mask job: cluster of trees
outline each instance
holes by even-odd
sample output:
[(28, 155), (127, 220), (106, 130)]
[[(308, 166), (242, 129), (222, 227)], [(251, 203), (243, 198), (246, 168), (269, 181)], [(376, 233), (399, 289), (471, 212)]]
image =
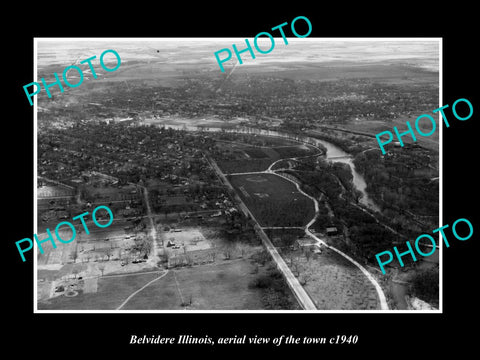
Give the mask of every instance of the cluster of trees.
[(359, 196), (352, 184), (352, 173), (344, 164), (320, 162), (315, 170), (312, 170), (313, 163), (304, 162), (294, 170), (286, 171), (295, 175), (302, 183), (302, 189), (309, 194), (318, 198), (323, 192), (334, 214), (334, 218), (330, 219), (326, 205), (319, 207), (320, 212), (316, 224), (321, 228), (331, 224), (341, 230), (345, 226), (349, 232), (349, 246), (346, 250), (356, 256), (371, 262), (375, 261), (374, 255), (392, 244), (395, 239), (394, 235), (376, 222), (374, 218), (351, 203)]
[(411, 285), (409, 289), (410, 294), (437, 307), (439, 302), (439, 271), (438, 267), (431, 267), (427, 269), (418, 269), (415, 273), (411, 279)]
[[(314, 126), (316, 122), (333, 121), (337, 123), (353, 117), (365, 117), (384, 120), (398, 117), (404, 114), (427, 108), (434, 108), (438, 102), (438, 90), (428, 82), (405, 85), (378, 83), (367, 78), (330, 81), (307, 79), (289, 79), (236, 73), (234, 77), (223, 79), (192, 75), (170, 87), (149, 84), (142, 81), (129, 80), (127, 86), (123, 83), (111, 83), (102, 91), (87, 91), (82, 94), (80, 104), (70, 104), (67, 109), (51, 106), (49, 114), (41, 112), (39, 116), (42, 120), (55, 111), (59, 116), (76, 121), (95, 116), (102, 117), (127, 116), (132, 113), (147, 111), (154, 114), (179, 114), (187, 116), (210, 115), (220, 115), (225, 118), (243, 116), (255, 118), (272, 117), (283, 119), (293, 129)], [(89, 101), (103, 104), (101, 110), (96, 106), (88, 105)], [(144, 96), (147, 90), (150, 96)]]
[(375, 262), (375, 255), (380, 252), (385, 251), (385, 249), (390, 248), (392, 243), (395, 239), (391, 232), (387, 230), (382, 226), (375, 223), (360, 223), (349, 228), (349, 236), (353, 245), (353, 253), (370, 262)]
[[(214, 114), (226, 117), (246, 116), (259, 117), (265, 116), (281, 118), (292, 124), (301, 123), (305, 126), (309, 126), (316, 121), (331, 120), (338, 122), (356, 116), (384, 119), (396, 118), (403, 114), (425, 108), (433, 108), (438, 102), (438, 91), (431, 87), (429, 83), (417, 84), (415, 88), (393, 84), (377, 83), (368, 79), (353, 79), (334, 81), (326, 81), (299, 79), (294, 80), (257, 75), (253, 76), (237, 74), (228, 80), (192, 76), (173, 87), (142, 85), (140, 81), (129, 81), (128, 87), (111, 84), (102, 92), (86, 92), (82, 104), (91, 101), (102, 103), (106, 108), (102, 110), (104, 116), (126, 115), (116, 110), (127, 108), (131, 111), (156, 111), (161, 114), (171, 114), (175, 113), (190, 116)], [(97, 115), (98, 111), (96, 107), (83, 106), (80, 110), (76, 109), (75, 114)], [(145, 96), (145, 87), (147, 86), (152, 96)]]
[(44, 173), (48, 177), (64, 180), (78, 175), (85, 170), (97, 170), (119, 178), (122, 183), (145, 181), (152, 178), (158, 178), (170, 175), (164, 180), (177, 183), (183, 178), (197, 176), (200, 181), (213, 182), (217, 177), (202, 157), (202, 151), (208, 151), (214, 148), (215, 143), (213, 139), (177, 130), (159, 128), (152, 126), (132, 126), (122, 123), (107, 124), (103, 123), (83, 123), (79, 122), (68, 128), (47, 128), (40, 132), (38, 140), (39, 148), (38, 153), (39, 173)]
[[(150, 188), (149, 193), (150, 203), (154, 211), (158, 213), (171, 213), (188, 212), (218, 209), (217, 203), (229, 199), (227, 189), (222, 186), (213, 184), (213, 185), (201, 183), (195, 183), (176, 188), (163, 186), (156, 188)], [(174, 201), (170, 201), (173, 197)]]
[(334, 199), (339, 197), (342, 192), (342, 188), (338, 181), (333, 174), (326, 171), (306, 170), (297, 167), (295, 171), (291, 170), (286, 170), (285, 173), (294, 175), (296, 177), (301, 181), (302, 185), (302, 189), (308, 194), (317, 198), (323, 193), (330, 199)]
[[(364, 150), (365, 146), (361, 144), (366, 139), (360, 136), (355, 136), (349, 135), (348, 137), (344, 136), (340, 139), (338, 135), (334, 130), (326, 129), (322, 129), (322, 132), (307, 132), (308, 136), (319, 139), (327, 141), (335, 145), (346, 152), (350, 154), (356, 154)], [(283, 126), (288, 129), (289, 124), (285, 123)]]
[[(367, 79), (352, 79), (336, 81), (299, 80), (284, 79), (262, 76), (249, 77), (237, 77), (223, 86), (222, 97), (229, 100), (235, 99), (241, 111), (251, 115), (259, 114), (286, 119), (287, 123), (304, 121), (306, 126), (315, 119), (321, 120), (325, 119), (339, 121), (356, 116), (383, 119), (395, 118), (404, 113), (417, 110), (426, 106), (434, 106), (438, 103), (437, 92), (427, 84), (417, 86), (413, 92), (411, 86), (402, 86), (377, 83)], [(318, 113), (322, 114), (322, 119), (318, 119)]]
[(249, 288), (258, 289), (262, 291), (262, 301), (265, 309), (274, 310), (278, 309), (287, 310), (295, 309), (298, 307), (293, 300), (291, 293), (281, 273), (276, 268), (271, 262), (267, 266), (270, 270), (263, 274), (258, 274), (256, 278), (249, 283)]
[(296, 240), (301, 237), (305, 235), (305, 231), (298, 229), (281, 229), (283, 230), (275, 229), (266, 229), (265, 232), (270, 239), (271, 239), (273, 244), (278, 248), (288, 247), (294, 245)]
[(142, 237), (141, 239), (135, 241), (135, 246), (131, 249), (134, 251), (138, 251), (141, 255), (143, 257), (148, 257), (151, 251), (152, 247), (152, 240), (146, 237)]
[(358, 190), (356, 190), (353, 184), (353, 175), (350, 166), (344, 163), (337, 162), (333, 163), (319, 162), (320, 168), (321, 170), (325, 169), (325, 166), (328, 166), (328, 171), (338, 179), (343, 187), (346, 191), (346, 195), (345, 193), (344, 196), (349, 198), (351, 197), (357, 200), (361, 194)]
[(332, 199), (330, 203), (335, 214), (335, 221), (340, 223), (348, 228), (350, 243), (349, 241), (350, 248), (347, 250), (354, 255), (370, 262), (375, 262), (375, 254), (382, 251), (391, 246), (394, 241), (398, 240), (394, 234), (383, 226), (377, 223), (374, 218), (357, 207), (350, 202), (343, 199)]
[[(416, 176), (415, 170), (418, 166), (415, 159), (416, 153), (411, 152), (407, 149), (402, 149), (394, 154), (394, 160), (382, 159), (379, 152), (366, 152), (355, 157), (354, 163), (357, 170), (363, 174), (367, 183), (366, 190), (375, 202), (380, 205), (384, 212), (389, 211), (397, 215), (397, 220), (392, 218), (394, 225), (400, 229), (403, 224), (406, 233), (412, 226), (416, 228), (420, 225), (422, 231), (430, 231), (436, 220), (439, 210), (439, 181), (432, 181), (426, 176)], [(425, 219), (427, 223), (423, 226), (417, 222), (412, 225), (412, 216), (404, 216), (409, 214), (432, 216), (431, 220)]]

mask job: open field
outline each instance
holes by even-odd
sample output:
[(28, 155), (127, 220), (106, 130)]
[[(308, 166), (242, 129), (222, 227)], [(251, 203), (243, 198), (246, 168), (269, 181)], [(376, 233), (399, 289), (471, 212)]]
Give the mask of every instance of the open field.
[[(166, 275), (152, 283), (133, 297), (123, 306), (121, 310), (180, 310), (185, 309), (196, 310), (243, 310), (264, 308), (261, 289), (249, 287), (249, 283), (258, 276), (254, 272), (255, 267), (250, 260), (241, 258), (221, 263), (182, 268), (168, 271)], [(163, 271), (145, 273), (103, 276), (98, 278), (96, 286), (96, 292), (87, 292), (83, 290), (77, 290), (78, 295), (70, 297), (63, 295), (47, 300), (39, 302), (38, 309), (43, 310), (53, 309), (58, 310), (96, 309), (103, 310), (113, 310), (120, 306), (130, 295), (148, 283), (162, 275)]]
[(244, 159), (220, 160), (217, 161), (218, 166), (219, 166), (223, 173), (227, 174), (231, 173), (252, 172), (265, 171), (275, 161), (270, 158), (260, 158), (250, 159), (246, 158)]
[(363, 79), (367, 78), (378, 82), (390, 84), (415, 84), (419, 82), (426, 83), (438, 84), (438, 72), (429, 71), (417, 67), (405, 65), (387, 61), (363, 63), (362, 64), (346, 61), (331, 61), (333, 62), (309, 63), (296, 63), (295, 65), (282, 63), (270, 63), (268, 68), (260, 64), (254, 64), (247, 67), (237, 67), (236, 73), (250, 72), (249, 73), (261, 72), (267, 76), (272, 76), (283, 78), (298, 80), (306, 80), (329, 81), (351, 79)]
[(46, 184), (48, 185), (39, 186), (37, 189), (37, 195), (39, 199), (46, 199), (59, 197), (60, 198), (73, 198), (75, 194), (75, 190), (74, 189), (70, 189), (62, 186), (56, 185), (52, 185)]
[(78, 295), (70, 297), (62, 295), (43, 301), (39, 301), (38, 306), (38, 310), (47, 310), (51, 309), (60, 310), (76, 310), (80, 309), (89, 310), (96, 309), (100, 310), (105, 309), (116, 309), (129, 295), (157, 277), (162, 273), (160, 272), (154, 272), (152, 273), (128, 274), (124, 276), (105, 276), (97, 279), (97, 291), (94, 293), (87, 293), (82, 290), (78, 290)]
[[(439, 151), (439, 139), (440, 127), (443, 127), (443, 120), (439, 123), (437, 115), (432, 115), (432, 109), (424, 109), (426, 110), (417, 114), (384, 121), (363, 119), (355, 120), (351, 120), (340, 126), (343, 129), (368, 133), (374, 136), (379, 133), (385, 131), (389, 131), (395, 136), (393, 141), (397, 141), (393, 128), (396, 126), (400, 133), (404, 131), (408, 130), (406, 123), (408, 121), (414, 130), (416, 135), (416, 143), (428, 149), (438, 153)], [(436, 119), (436, 131), (428, 137), (420, 136), (415, 129), (415, 119), (422, 114), (428, 114), (432, 116)], [(432, 125), (428, 119), (424, 119), (419, 122), (419, 127), (423, 133), (429, 133), (432, 129)], [(410, 135), (407, 135), (401, 138), (404, 143), (414, 143)], [(373, 147), (379, 147), (378, 143), (374, 137), (371, 142)], [(385, 134), (385, 139), (389, 138)]]
[(307, 145), (302, 144), (302, 145), (291, 146), (277, 147), (273, 148), (274, 151), (278, 153), (280, 158), (284, 158), (299, 157), (306, 156), (314, 154), (317, 150)]
[(199, 266), (170, 271), (164, 278), (145, 289), (141, 295), (132, 299), (124, 308), (125, 310), (132, 309), (166, 309), (179, 310), (184, 309), (183, 303), (188, 303), (188, 310), (235, 310), (262, 309), (261, 292), (257, 289), (249, 289), (248, 284), (257, 276), (252, 274), (253, 267), (248, 260), (240, 259), (220, 264)]
[(215, 134), (209, 134), (215, 137), (217, 154), (214, 155), (215, 160), (224, 174), (246, 172), (265, 171), (274, 162), (281, 159), (295, 157), (301, 157), (316, 154), (318, 150), (308, 145), (303, 144), (287, 139), (273, 137), (243, 134), (225, 133), (221, 133), (218, 138)]
[(273, 174), (253, 174), (249, 175), (238, 175), (230, 177), (230, 181), (237, 190), (239, 195), (252, 212), (261, 226), (301, 226), (305, 225), (313, 218), (314, 212), (314, 206), (313, 202), (298, 191), (292, 183), (280, 177)]
[[(338, 139), (348, 139), (364, 143), (371, 148), (376, 149), (380, 152), (380, 148), (375, 135), (385, 131), (390, 131), (393, 135), (393, 139), (391, 143), (384, 146), (387, 150), (393, 147), (393, 143), (398, 141), (394, 131), (395, 126), (401, 134), (408, 129), (406, 124), (407, 120), (415, 131), (416, 141), (414, 142), (410, 134), (403, 136), (402, 141), (406, 144), (417, 144), (433, 152), (438, 154), (439, 150), (440, 128), (443, 127), (443, 120), (438, 121), (438, 114), (432, 114), (433, 108), (429, 109), (425, 108), (424, 111), (418, 111), (414, 114), (406, 115), (393, 119), (377, 120), (362, 118), (349, 119), (337, 125), (321, 125), (316, 130), (312, 130), (312, 135), (326, 133)], [(423, 136), (419, 135), (415, 127), (416, 118), (424, 114), (432, 115), (436, 122), (436, 130), (429, 136)], [(420, 130), (424, 133), (428, 133), (432, 131), (432, 124), (426, 117), (418, 123)], [(382, 135), (383, 142), (388, 139), (388, 135)]]

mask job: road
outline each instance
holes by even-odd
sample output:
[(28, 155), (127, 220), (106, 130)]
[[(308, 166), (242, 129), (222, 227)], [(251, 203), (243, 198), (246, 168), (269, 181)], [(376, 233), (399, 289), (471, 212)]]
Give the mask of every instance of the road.
[(158, 261), (157, 235), (156, 227), (154, 222), (149, 200), (148, 193), (148, 189), (145, 187), (141, 186), (144, 197), (145, 203), (146, 204), (147, 216), (149, 218), (150, 226), (150, 235), (152, 239), (152, 249), (151, 247), (152, 256), (149, 256), (148, 261), (148, 262), (152, 263), (152, 265), (156, 266)]
[(299, 302), (303, 309), (308, 310), (317, 310), (316, 306), (308, 294), (298, 280), (294, 275), (277, 250), (270, 240), (251, 213), (252, 218), (256, 223), (256, 230), (260, 237), (265, 247), (270, 254), (277, 265), (277, 267), (282, 273), (288, 285), (293, 292), (298, 302)]
[[(315, 210), (314, 216), (304, 228), (305, 234), (316, 241), (315, 246), (319, 247), (324, 246), (336, 252), (357, 267), (367, 278), (372, 284), (376, 291), (381, 310), (389, 310), (388, 304), (384, 292), (376, 280), (368, 270), (352, 258), (333, 246), (329, 245), (310, 231), (309, 227), (315, 223), (319, 213), (319, 203), (316, 199), (303, 191), (298, 183), (290, 178), (276, 172), (282, 169), (272, 170), (272, 168), (278, 161), (285, 160), (293, 160), (300, 159), (300, 157), (294, 157), (292, 158), (281, 159), (272, 163), (267, 170), (255, 172), (236, 173), (231, 175), (260, 174), (273, 174), (279, 176), (295, 185), (298, 191), (310, 199), (314, 202)], [(287, 282), (304, 309), (316, 309), (315, 305), (288, 267), (259, 224), (253, 215), (240, 198), (238, 197), (244, 209), (254, 220), (258, 228), (257, 230), (265, 246), (276, 263), (278, 268), (282, 271)], [(217, 165), (213, 167), (223, 180), (228, 183), (229, 187), (235, 191)], [(302, 157), (318, 156), (320, 154), (316, 154)]]
[[(238, 195), (236, 199), (242, 212), (247, 216), (250, 216), (255, 223), (254, 229), (259, 236), (264, 246), (275, 262), (279, 270), (283, 275), (289, 287), (292, 291), (295, 297), (303, 309), (308, 310), (318, 310), (308, 294), (291, 271), (268, 237), (263, 230), (254, 216)], [(215, 171), (220, 180), (236, 194), (235, 190), (218, 166), (213, 159), (206, 158), (206, 159)]]
[(299, 184), (289, 178), (283, 176), (279, 174), (275, 174), (291, 182), (296, 186), (298, 191), (313, 201), (315, 205), (315, 215), (305, 227), (305, 234), (316, 241), (316, 245), (319, 249), (322, 245), (336, 252), (345, 258), (357, 267), (367, 278), (372, 284), (376, 290), (380, 305), (381, 310), (389, 310), (388, 304), (384, 293), (382, 289), (374, 277), (365, 268), (352, 258), (333, 246), (329, 245), (323, 240), (319, 238), (313, 233), (309, 229), (311, 225), (313, 225), (316, 220), (318, 216), (319, 210), (318, 200), (306, 193), (301, 189)]

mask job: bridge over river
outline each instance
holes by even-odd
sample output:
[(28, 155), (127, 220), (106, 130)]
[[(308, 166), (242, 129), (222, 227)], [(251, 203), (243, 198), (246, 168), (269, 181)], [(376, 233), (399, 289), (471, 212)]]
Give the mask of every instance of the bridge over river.
[[(365, 291), (355, 296), (357, 305), (361, 305), (365, 301), (371, 303), (372, 300), (371, 293), (376, 294), (376, 300), (373, 300), (376, 307), (382, 310), (389, 310), (385, 294), (373, 275), (369, 273), (367, 269), (352, 258), (338, 249), (321, 239), (309, 229), (317, 219), (319, 212), (319, 204), (317, 200), (303, 191), (298, 183), (284, 174), (281, 174), (271, 169), (276, 162), (273, 162), (266, 171), (250, 172), (247, 174), (269, 174), (276, 175), (294, 184), (300, 193), (312, 200), (315, 207), (315, 214), (311, 220), (302, 228), (306, 236), (312, 238), (316, 247), (321, 248), (327, 248), (332, 250), (343, 258), (343, 263), (348, 262), (350, 266), (345, 267), (341, 263), (329, 265), (338, 270), (332, 273), (332, 267), (327, 267), (329, 268), (328, 274), (317, 274), (323, 276), (321, 282), (327, 283), (327, 287), (333, 287), (335, 295), (332, 297), (338, 296), (337, 303), (331, 301), (331, 294), (323, 294), (318, 301), (314, 301), (299, 282), (285, 262), (262, 228), (252, 212), (245, 204), (238, 194), (235, 198), (240, 205), (240, 209), (256, 223), (255, 230), (276, 263), (278, 268), (282, 273), (288, 284), (301, 306), (306, 310), (317, 310), (317, 304), (327, 304), (327, 306), (334, 306), (344, 300), (346, 294), (350, 296), (355, 295), (348, 289), (352, 286), (351, 281), (359, 282), (358, 277), (363, 275), (370, 285), (372, 290), (366, 290), (367, 286), (363, 286)], [(217, 173), (222, 182), (237, 193), (235, 189), (214, 161), (213, 159), (207, 159)], [(335, 158), (347, 161), (352, 160), (349, 154), (340, 154)], [(345, 281), (336, 280), (337, 275), (341, 277), (345, 276)], [(361, 275), (357, 272), (353, 271), (351, 265), (357, 269)], [(241, 175), (246, 175), (243, 173), (237, 174), (230, 174), (230, 176)], [(296, 141), (304, 142), (296, 137)], [(317, 146), (318, 144), (311, 139), (312, 142)], [(323, 279), (325, 276), (331, 278)], [(279, 136), (277, 133), (272, 136)], [(361, 298), (366, 296), (366, 300)]]

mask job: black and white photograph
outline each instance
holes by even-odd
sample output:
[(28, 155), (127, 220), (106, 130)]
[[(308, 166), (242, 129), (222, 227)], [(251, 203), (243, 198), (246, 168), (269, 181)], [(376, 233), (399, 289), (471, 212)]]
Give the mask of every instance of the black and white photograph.
[(455, 348), (467, 353), (476, 345), (476, 332), (467, 326), (474, 322), (478, 245), (478, 177), (476, 171), (478, 104), (475, 11), (463, 4), (423, 7), (419, 4), (290, 4), (202, 3), (68, 4), (33, 4), (7, 13), (13, 22), (4, 21), (5, 49), (2, 60), (4, 72), (3, 205), (4, 243), (3, 290), (7, 352), (32, 349), (34, 357), (71, 356), (102, 358), (222, 358), (226, 356), (328, 358), (404, 356), (433, 357)]
[[(390, 39), (269, 37), (264, 35), (253, 45), (240, 38), (35, 39), (38, 93), (35, 97), (37, 133), (36, 219), (38, 240), (48, 239), (48, 228), (55, 240), (39, 243), (36, 255), (37, 311), (136, 311), (392, 311), (437, 311), (440, 307), (440, 283), (439, 242), (419, 241), (418, 252), (432, 256), (408, 254), (380, 268), (375, 255), (396, 247), (403, 253), (406, 241), (439, 228), (439, 135), (435, 122), (416, 118), (439, 108), (441, 39), (419, 38)], [(231, 61), (212, 61), (217, 50), (223, 48), (220, 60), (233, 53)], [(394, 126), (402, 133), (408, 130), (406, 122), (410, 122), (415, 132), (394, 137)], [(377, 139), (377, 132), (391, 136)], [(267, 55), (257, 51), (273, 48)]]

